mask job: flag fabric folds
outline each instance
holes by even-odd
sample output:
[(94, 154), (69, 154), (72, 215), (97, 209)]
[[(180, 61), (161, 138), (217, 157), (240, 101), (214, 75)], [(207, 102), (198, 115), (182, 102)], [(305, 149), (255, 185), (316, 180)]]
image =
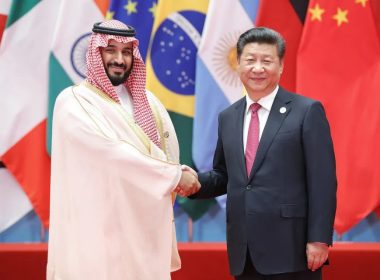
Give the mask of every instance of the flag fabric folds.
[[(5, 167), (1, 161), (0, 166), (0, 214), (0, 233), (7, 229), (7, 228), (11, 226), (31, 210), (32, 208), (31, 204), (21, 187), (14, 177)], [(11, 0), (5, 0), (0, 2), (0, 44), (1, 46), (2, 35), (6, 26), (6, 22), (8, 15), (10, 11), (11, 4)]]
[(380, 85), (380, 39), (370, 1), (366, 0), (347, 1), (311, 0), (309, 4), (304, 30), (299, 49), (297, 69), (297, 91), (301, 94), (320, 100), (324, 104), (331, 127), (337, 162), (338, 188), (338, 203), (335, 226), (338, 233), (345, 232), (380, 206), (380, 170), (376, 168), (380, 155), (378, 140), (380, 136), (380, 96), (378, 92)]
[(134, 27), (136, 31), (136, 36), (139, 40), (139, 49), (142, 57), (145, 61), (149, 45), (149, 41), (157, 8), (157, 0), (111, 0), (109, 10), (106, 15), (107, 19), (116, 19)]
[(0, 170), (0, 214), (0, 233), (1, 233), (13, 225), (30, 211), (32, 210), (32, 206), (27, 196), (18, 183), (9, 171), (4, 168)]
[[(192, 157), (191, 153), (192, 141), (192, 129), (194, 113), (194, 97), (195, 75), (196, 55), (201, 38), (208, 5), (208, 1), (202, 0), (185, 0), (181, 1), (171, 0), (161, 0), (158, 3), (147, 60), (147, 86), (161, 101), (169, 112), (178, 136), (180, 147), (180, 162), (192, 166)], [(195, 220), (202, 216), (214, 202), (214, 200), (198, 201), (192, 201), (186, 198), (177, 197), (177, 201), (187, 214)]]
[[(80, 68), (80, 54), (73, 47), (75, 42), (78, 49), (83, 49), (82, 41), (69, 41), (74, 37), (67, 34), (82, 31), (90, 32), (93, 23), (104, 18), (97, 7), (101, 0), (94, 1), (56, 0), (45, 1), (37, 0), (26, 1), (18, 0), (13, 0), (0, 48), (0, 81), (1, 87), (0, 96), (2, 100), (0, 107), (0, 132), (1, 136), (0, 149), (0, 157), (7, 169), (3, 176), (1, 199), (12, 201), (22, 209), (29, 209), (20, 192), (9, 188), (15, 188), (17, 184), (8, 176), (12, 176), (21, 187), (29, 199), (31, 204), (45, 227), (48, 227), (49, 219), (50, 160), (46, 149), (47, 121), (49, 92), (50, 97), (57, 94), (63, 84), (68, 85), (67, 78)], [(8, 207), (7, 215), (21, 217), (18, 209)], [(51, 109), (54, 103), (54, 98), (50, 98)], [(102, 9), (109, 7), (107, 2), (105, 6), (103, 0)], [(96, 17), (92, 17), (92, 10), (96, 10)], [(67, 28), (61, 28), (64, 23)], [(74, 71), (74, 61), (77, 68)], [(70, 84), (76, 79), (71, 79)]]
[(10, 173), (14, 176), (29, 198), (36, 212), (45, 226), (48, 226), (49, 206), (49, 196), (50, 162), (44, 144), (46, 129), (47, 82), (48, 68), (48, 57), (56, 18), (58, 11), (58, 4), (56, 0), (46, 1), (29, 1), (13, 0), (1, 44), (0, 55), (0, 82), (1, 86), (0, 97), (2, 101), (0, 106), (1, 130), (0, 157)]

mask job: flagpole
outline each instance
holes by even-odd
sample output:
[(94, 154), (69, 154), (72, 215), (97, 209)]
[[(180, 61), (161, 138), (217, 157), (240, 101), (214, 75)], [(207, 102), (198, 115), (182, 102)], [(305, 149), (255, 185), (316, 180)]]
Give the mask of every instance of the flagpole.
[(336, 241), (340, 242), (343, 241), (343, 234), (336, 234)]
[(46, 231), (42, 222), (41, 221), (40, 228), (40, 241), (43, 242), (47, 242), (46, 237)]
[(188, 242), (192, 243), (193, 241), (193, 221), (191, 217), (188, 217)]

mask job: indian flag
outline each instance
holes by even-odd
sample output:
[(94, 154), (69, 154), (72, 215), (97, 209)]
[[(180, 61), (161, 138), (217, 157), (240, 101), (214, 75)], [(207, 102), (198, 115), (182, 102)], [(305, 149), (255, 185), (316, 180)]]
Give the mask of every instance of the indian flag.
[(51, 139), (51, 122), (55, 99), (60, 92), (67, 87), (79, 82), (85, 78), (86, 62), (86, 53), (92, 28), (95, 22), (103, 21), (109, 5), (109, 0), (100, 0), (96, 1), (90, 0), (83, 0), (79, 1), (73, 0), (63, 0), (60, 5), (60, 12), (57, 21), (51, 51), (49, 54), (49, 61), (48, 90), (49, 94), (47, 144), (47, 148), (50, 155)]

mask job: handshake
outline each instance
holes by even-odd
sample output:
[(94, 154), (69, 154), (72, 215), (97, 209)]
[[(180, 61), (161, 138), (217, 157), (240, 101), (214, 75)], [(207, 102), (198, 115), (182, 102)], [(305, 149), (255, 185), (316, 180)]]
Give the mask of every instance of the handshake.
[(189, 196), (199, 191), (199, 190), (201, 186), (198, 180), (198, 176), (196, 172), (191, 168), (185, 165), (182, 165), (182, 172), (180, 180), (177, 186), (173, 191), (177, 193), (181, 196)]

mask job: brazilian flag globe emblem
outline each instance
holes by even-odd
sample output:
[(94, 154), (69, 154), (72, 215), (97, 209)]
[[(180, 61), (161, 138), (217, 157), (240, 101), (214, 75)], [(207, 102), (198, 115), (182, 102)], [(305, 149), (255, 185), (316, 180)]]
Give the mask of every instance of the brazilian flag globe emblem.
[[(197, 51), (200, 43), (208, 5), (208, 1), (186, 1), (162, 0), (158, 6), (156, 17), (153, 28), (150, 50), (147, 60), (147, 86), (161, 101), (169, 112), (177, 133), (180, 146), (180, 159), (181, 163), (193, 166), (192, 155), (192, 132), (195, 98), (194, 99), (195, 85), (195, 75)], [(198, 219), (215, 203), (215, 199), (209, 200), (202, 200), (196, 201), (185, 198), (177, 197), (177, 201), (185, 212), (194, 220)]]
[[(152, 49), (159, 50), (151, 54), (151, 61), (154, 72), (160, 83), (169, 91), (168, 94), (172, 94), (175, 99), (180, 99), (184, 96), (193, 96), (195, 91), (195, 72), (194, 63), (200, 39), (200, 35), (202, 31), (205, 18), (204, 14), (194, 11), (182, 11), (173, 14), (163, 21), (155, 33), (152, 43)], [(171, 109), (176, 109), (180, 113), (191, 115), (192, 109), (191, 103), (182, 102), (178, 100)], [(192, 22), (199, 23), (193, 25)]]

